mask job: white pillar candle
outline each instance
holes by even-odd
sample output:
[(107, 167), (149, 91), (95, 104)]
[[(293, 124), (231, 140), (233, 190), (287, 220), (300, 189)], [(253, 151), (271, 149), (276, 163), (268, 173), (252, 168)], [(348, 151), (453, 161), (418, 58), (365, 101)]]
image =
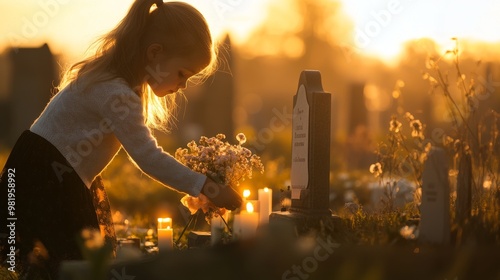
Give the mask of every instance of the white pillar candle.
[(233, 229), (233, 233), (237, 239), (247, 239), (251, 238), (255, 236), (258, 224), (259, 216), (258, 218), (258, 213), (254, 212), (253, 206), (251, 202), (246, 203), (246, 211), (242, 210), (239, 215), (235, 215), (234, 220)]
[(233, 219), (232, 235), (234, 240), (242, 239), (241, 238), (241, 218), (240, 214), (234, 214)]
[[(214, 245), (222, 241), (222, 234), (224, 230), (225, 226), (225, 224), (220, 215), (216, 215), (218, 216), (213, 216), (210, 221), (211, 229), (211, 244)], [(227, 210), (223, 216), (226, 221), (227, 221), (228, 214)]]
[(258, 190), (259, 210), (259, 224), (268, 224), (269, 222), (269, 215), (271, 214), (272, 210), (272, 190), (267, 188), (263, 188), (265, 189), (260, 189)]
[(173, 249), (173, 238), (172, 219), (170, 218), (158, 218), (158, 247), (160, 252), (164, 252)]

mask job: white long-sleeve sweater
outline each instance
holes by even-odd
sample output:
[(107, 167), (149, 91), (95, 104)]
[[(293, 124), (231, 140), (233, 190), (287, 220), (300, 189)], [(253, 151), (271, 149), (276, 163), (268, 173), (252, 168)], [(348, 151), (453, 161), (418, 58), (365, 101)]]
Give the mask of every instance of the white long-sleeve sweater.
[(31, 131), (46, 139), (58, 149), (71, 165), (88, 188), (96, 176), (100, 174), (122, 147), (139, 167), (144, 172), (158, 181), (179, 191), (195, 196), (199, 194), (206, 179), (205, 175), (192, 171), (163, 150), (157, 143), (150, 130), (145, 124), (141, 99), (128, 85), (123, 79), (118, 78), (98, 83), (89, 87), (84, 91), (76, 85), (66, 87), (54, 96), (39, 117), (30, 128)]

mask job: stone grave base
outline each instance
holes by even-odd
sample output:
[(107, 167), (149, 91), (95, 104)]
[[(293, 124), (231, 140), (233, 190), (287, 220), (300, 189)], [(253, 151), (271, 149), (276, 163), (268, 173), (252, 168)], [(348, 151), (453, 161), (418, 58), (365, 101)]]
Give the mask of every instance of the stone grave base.
[(333, 214), (329, 211), (325, 212), (310, 213), (294, 211), (291, 211), (283, 211), (275, 212), (271, 213), (269, 222), (271, 226), (282, 225), (295, 227), (299, 235), (307, 233), (312, 229), (321, 230), (322, 224), (328, 226), (335, 228), (339, 227), (342, 219), (338, 216)]
[(211, 238), (211, 232), (203, 231), (192, 231), (187, 235), (188, 241), (188, 248), (201, 248), (210, 246)]

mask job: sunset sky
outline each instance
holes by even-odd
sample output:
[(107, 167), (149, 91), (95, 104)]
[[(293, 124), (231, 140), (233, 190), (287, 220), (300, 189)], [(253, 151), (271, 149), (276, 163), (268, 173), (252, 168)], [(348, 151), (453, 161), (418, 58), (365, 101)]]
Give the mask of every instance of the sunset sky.
[[(354, 27), (352, 38), (346, 38), (346, 43), (354, 45), (360, 52), (390, 59), (398, 54), (403, 43), (408, 40), (424, 37), (429, 37), (445, 47), (451, 37), (491, 42), (500, 42), (500, 2), (493, 0), (468, 1), (462, 0), (342, 0), (342, 9), (348, 16)], [(37, 46), (47, 41), (55, 53), (63, 53), (69, 57), (81, 56), (92, 41), (100, 35), (111, 29), (125, 14), (133, 0), (26, 0), (20, 1), (0, 0), (0, 16), (2, 20), (0, 27), (0, 49), (4, 49), (8, 46)], [(267, 5), (290, 5), (290, 0), (191, 0), (186, 1), (199, 9), (205, 16), (215, 35), (229, 31), (237, 44), (243, 44), (253, 29), (260, 24), (267, 15)], [(289, 19), (284, 19), (282, 24), (289, 24)]]

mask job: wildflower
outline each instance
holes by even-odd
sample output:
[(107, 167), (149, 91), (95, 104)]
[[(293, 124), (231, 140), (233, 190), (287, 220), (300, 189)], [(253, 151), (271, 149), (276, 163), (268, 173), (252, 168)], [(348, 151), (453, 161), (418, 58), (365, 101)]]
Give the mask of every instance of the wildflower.
[(201, 136), (200, 141), (199, 140), (200, 145), (206, 145), (207, 143), (208, 138), (204, 136)]
[(237, 141), (238, 139), (239, 145), (240, 145), (244, 144), (247, 140), (245, 135), (242, 133), (238, 133), (236, 137)]
[(415, 119), (410, 122), (410, 126), (412, 129), (411, 135), (413, 138), (417, 138), (424, 139), (423, 131), (423, 127), (422, 123), (418, 120), (415, 120)]
[[(207, 175), (222, 184), (234, 187), (238, 186), (240, 182), (251, 178), (254, 169), (263, 173), (263, 165), (259, 157), (246, 148), (241, 146), (246, 142), (246, 138), (243, 133), (239, 133), (236, 138), (240, 144), (232, 145), (227, 142), (223, 142), (226, 136), (223, 134), (218, 134), (214, 137), (209, 138), (202, 136), (197, 144), (194, 140), (188, 144), (188, 148), (178, 149), (175, 154), (175, 158), (193, 170)], [(211, 211), (212, 206), (208, 205), (201, 200), (192, 198), (188, 196), (180, 201), (192, 212), (200, 208), (206, 213)]]
[(197, 150), (197, 146), (195, 142), (196, 141), (192, 141), (187, 144), (187, 145), (191, 152), (193, 152)]
[(389, 128), (390, 132), (399, 133), (402, 126), (402, 124), (394, 117), (393, 117), (390, 122), (390, 126)]
[(400, 235), (404, 238), (408, 240), (413, 240), (417, 238), (419, 233), (418, 230), (415, 225), (410, 225), (412, 226), (405, 226), (400, 229)]
[(414, 116), (409, 112), (407, 112), (405, 113), (405, 117), (409, 122), (410, 120), (410, 122), (414, 120)]
[(377, 177), (381, 175), (383, 173), (382, 166), (379, 162), (376, 163), (371, 165), (369, 169), (370, 173), (374, 174), (375, 177)]
[(432, 57), (428, 57), (426, 61), (426, 68), (429, 69), (434, 69), (437, 65), (435, 59)]
[(244, 147), (242, 151), (243, 155), (243, 156), (247, 157), (251, 157), (252, 153), (249, 149), (245, 148)]
[(223, 134), (220, 134), (220, 133), (216, 135), (216, 138), (220, 140), (223, 140), (227, 137)]
[(431, 151), (432, 145), (431, 143), (427, 143), (424, 147), (422, 152), (418, 155), (418, 161), (422, 164), (427, 160), (429, 152)]
[(353, 214), (357, 213), (360, 208), (360, 206), (356, 203), (352, 202), (349, 202), (345, 203), (344, 207), (349, 213)]

